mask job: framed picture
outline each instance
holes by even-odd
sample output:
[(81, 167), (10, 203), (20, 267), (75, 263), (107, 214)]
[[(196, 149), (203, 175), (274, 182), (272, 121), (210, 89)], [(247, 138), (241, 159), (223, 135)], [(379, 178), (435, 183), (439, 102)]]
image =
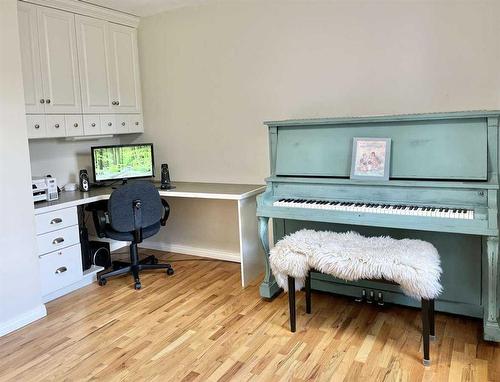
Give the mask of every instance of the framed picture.
[(391, 144), (391, 138), (363, 138), (353, 137), (353, 146), (351, 168), (351, 179), (370, 180), (389, 180), (389, 179)]

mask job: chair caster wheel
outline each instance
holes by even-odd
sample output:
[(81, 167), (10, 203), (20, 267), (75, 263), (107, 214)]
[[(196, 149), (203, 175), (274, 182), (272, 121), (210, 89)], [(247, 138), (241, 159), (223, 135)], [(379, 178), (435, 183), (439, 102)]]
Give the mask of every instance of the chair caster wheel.
[(175, 273), (173, 268), (168, 268), (166, 272), (167, 272), (167, 276), (168, 274), (169, 276), (174, 274)]
[(137, 290), (141, 289), (142, 286), (140, 282), (137, 282), (134, 284), (134, 288)]
[(98, 283), (101, 287), (102, 286), (106, 285), (107, 281), (108, 280), (104, 279), (100, 278), (98, 281)]

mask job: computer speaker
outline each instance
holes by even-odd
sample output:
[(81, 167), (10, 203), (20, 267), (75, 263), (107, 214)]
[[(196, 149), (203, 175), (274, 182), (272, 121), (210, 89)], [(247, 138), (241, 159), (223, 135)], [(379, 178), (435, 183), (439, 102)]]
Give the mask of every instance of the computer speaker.
[(170, 189), (175, 188), (175, 187), (171, 185), (170, 176), (169, 171), (168, 164), (165, 163), (161, 165), (161, 183), (160, 188), (163, 189)]
[(88, 173), (86, 169), (82, 169), (79, 173), (79, 185), (80, 191), (85, 192), (89, 191), (90, 185), (90, 183)]

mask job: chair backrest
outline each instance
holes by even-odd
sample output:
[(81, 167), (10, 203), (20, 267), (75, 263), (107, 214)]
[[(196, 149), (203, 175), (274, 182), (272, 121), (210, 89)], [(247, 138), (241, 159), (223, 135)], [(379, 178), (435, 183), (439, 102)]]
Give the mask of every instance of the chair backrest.
[(161, 220), (163, 209), (160, 196), (158, 191), (152, 183), (145, 181), (138, 181), (128, 183), (120, 187), (112, 193), (108, 202), (108, 210), (111, 227), (116, 231), (121, 232), (133, 232), (157, 223)]

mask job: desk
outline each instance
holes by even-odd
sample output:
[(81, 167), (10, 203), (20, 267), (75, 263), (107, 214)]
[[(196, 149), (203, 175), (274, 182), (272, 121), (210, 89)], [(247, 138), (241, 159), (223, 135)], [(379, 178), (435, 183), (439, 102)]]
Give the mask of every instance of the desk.
[[(185, 182), (177, 182), (173, 184), (176, 188), (169, 190), (158, 190), (161, 196), (167, 198), (189, 198), (208, 199), (229, 200), (233, 201), (238, 213), (238, 221), (239, 261), (241, 265), (241, 278), (242, 286), (245, 287), (263, 271), (264, 261), (263, 253), (260, 246), (256, 216), (256, 196), (265, 190), (265, 186), (257, 185)], [(35, 204), (35, 215), (39, 216), (52, 214), (62, 210), (108, 199), (113, 190), (111, 187), (92, 188), (89, 192), (61, 192), (58, 200), (50, 202), (39, 202)]]

